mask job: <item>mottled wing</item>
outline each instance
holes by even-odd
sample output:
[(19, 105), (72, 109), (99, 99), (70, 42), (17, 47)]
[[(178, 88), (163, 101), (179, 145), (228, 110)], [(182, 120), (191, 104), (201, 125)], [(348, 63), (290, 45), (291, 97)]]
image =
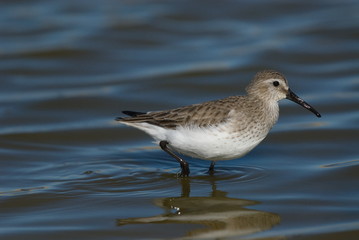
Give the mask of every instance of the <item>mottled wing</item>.
[[(204, 126), (215, 125), (227, 120), (228, 115), (231, 110), (235, 108), (237, 104), (241, 97), (228, 97), (228, 98), (187, 106), (166, 111), (158, 111), (154, 112), (142, 113), (131, 114), (133, 117), (118, 118), (117, 120), (122, 122), (135, 123), (145, 122), (151, 124), (167, 128), (173, 129), (179, 126), (185, 126), (194, 125), (204, 127)], [(126, 111), (126, 113), (131, 113), (133, 112)]]

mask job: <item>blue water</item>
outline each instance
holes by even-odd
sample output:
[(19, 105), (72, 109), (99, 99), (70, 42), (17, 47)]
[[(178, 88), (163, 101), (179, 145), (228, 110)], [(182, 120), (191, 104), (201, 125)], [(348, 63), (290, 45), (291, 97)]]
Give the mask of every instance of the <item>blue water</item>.
[[(249, 239), (359, 239), (359, 234), (359, 136), (359, 3), (355, 1), (211, 1), (113, 0), (70, 1), (19, 0), (0, 2), (0, 199), (1, 239)], [(124, 110), (147, 111), (166, 109), (244, 93), (244, 88), (256, 72), (266, 68), (274, 68), (285, 74), (293, 90), (322, 114), (320, 119), (294, 103), (284, 100), (280, 103), (281, 111), (279, 120), (266, 139), (248, 155), (240, 159), (218, 162), (215, 176), (207, 176), (209, 161), (187, 158), (191, 168), (191, 176), (187, 179), (177, 178), (178, 163), (152, 143), (152, 139), (138, 130), (123, 126), (113, 120)]]

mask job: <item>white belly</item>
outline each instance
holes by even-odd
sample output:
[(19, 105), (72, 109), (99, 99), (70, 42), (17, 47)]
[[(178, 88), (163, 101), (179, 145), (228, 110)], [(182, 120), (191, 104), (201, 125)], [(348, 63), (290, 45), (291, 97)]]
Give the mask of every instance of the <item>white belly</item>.
[(220, 127), (212, 127), (207, 129), (193, 128), (180, 128), (167, 134), (167, 140), (170, 144), (171, 148), (185, 155), (197, 158), (214, 161), (221, 160), (228, 160), (241, 157), (249, 152), (263, 140), (265, 136), (258, 138), (246, 133), (239, 133), (226, 131)]
[(240, 132), (233, 132), (225, 125), (205, 128), (193, 127), (180, 127), (176, 129), (166, 129), (146, 123), (137, 123), (135, 124), (129, 124), (146, 132), (154, 138), (157, 142), (166, 141), (169, 143), (169, 147), (174, 150), (185, 155), (206, 160), (210, 160), (214, 161), (221, 160), (228, 160), (241, 157), (250, 151), (264, 139), (268, 132), (266, 131), (254, 134), (250, 132), (250, 128)]

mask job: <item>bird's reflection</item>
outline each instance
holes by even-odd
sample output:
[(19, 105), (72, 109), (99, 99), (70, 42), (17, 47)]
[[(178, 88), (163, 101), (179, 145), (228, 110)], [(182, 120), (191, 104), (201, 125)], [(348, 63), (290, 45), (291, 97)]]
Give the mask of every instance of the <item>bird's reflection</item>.
[(263, 231), (271, 228), (280, 222), (280, 218), (277, 214), (249, 209), (246, 206), (259, 204), (259, 202), (249, 200), (226, 197), (227, 193), (216, 189), (216, 185), (214, 179), (210, 180), (212, 187), (212, 191), (210, 196), (200, 197), (190, 197), (190, 178), (180, 179), (182, 190), (181, 197), (158, 198), (154, 201), (156, 205), (164, 209), (165, 213), (160, 215), (149, 217), (137, 218), (117, 219), (117, 226), (132, 224), (166, 224), (170, 223), (191, 224), (199, 224), (203, 226), (186, 233), (183, 237), (192, 239), (209, 237), (211, 238), (237, 236), (241, 236)]

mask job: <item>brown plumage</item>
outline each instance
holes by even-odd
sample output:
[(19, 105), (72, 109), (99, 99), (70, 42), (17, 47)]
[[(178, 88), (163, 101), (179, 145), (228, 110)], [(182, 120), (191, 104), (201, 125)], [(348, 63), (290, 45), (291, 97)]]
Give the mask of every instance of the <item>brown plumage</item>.
[[(234, 96), (223, 99), (206, 102), (200, 104), (196, 104), (178, 108), (170, 110), (150, 112), (146, 113), (139, 114), (133, 117), (118, 118), (117, 120), (123, 122), (135, 123), (138, 122), (144, 122), (158, 126), (170, 129), (174, 129), (179, 126), (184, 126), (195, 125), (201, 127), (205, 127), (211, 125), (216, 125), (227, 120), (226, 116), (228, 116), (229, 112), (237, 106), (241, 99), (242, 98), (238, 96)], [(132, 112), (124, 111), (126, 113), (130, 113)]]

